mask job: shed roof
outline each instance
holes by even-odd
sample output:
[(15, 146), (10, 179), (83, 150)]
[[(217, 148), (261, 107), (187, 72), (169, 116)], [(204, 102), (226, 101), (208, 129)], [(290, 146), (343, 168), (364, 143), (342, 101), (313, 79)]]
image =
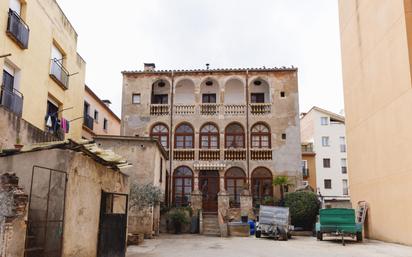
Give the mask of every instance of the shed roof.
[(25, 145), (21, 150), (13, 149), (6, 149), (0, 152), (0, 157), (32, 152), (53, 149), (61, 149), (70, 150), (83, 153), (91, 158), (97, 162), (107, 167), (117, 171), (121, 169), (132, 167), (132, 165), (123, 157), (117, 154), (112, 151), (99, 148), (95, 142), (87, 140), (76, 141), (69, 139), (70, 140), (51, 142), (47, 142), (29, 145)]

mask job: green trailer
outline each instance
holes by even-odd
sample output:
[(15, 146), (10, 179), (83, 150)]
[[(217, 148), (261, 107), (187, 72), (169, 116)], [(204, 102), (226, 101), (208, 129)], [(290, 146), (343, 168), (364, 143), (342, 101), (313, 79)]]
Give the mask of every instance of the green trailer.
[(362, 224), (356, 222), (355, 213), (355, 209), (335, 208), (331, 208), (329, 209), (321, 209), (319, 212), (319, 222), (316, 223), (316, 234), (318, 240), (323, 240), (324, 235), (335, 236), (341, 237), (343, 245), (345, 245), (344, 238), (346, 237), (350, 237), (358, 241), (362, 241)]

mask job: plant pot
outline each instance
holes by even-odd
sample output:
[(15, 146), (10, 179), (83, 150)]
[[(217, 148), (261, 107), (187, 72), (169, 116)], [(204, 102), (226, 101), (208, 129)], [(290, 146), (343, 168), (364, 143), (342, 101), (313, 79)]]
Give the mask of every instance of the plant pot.
[(16, 144), (14, 145), (15, 149), (20, 150), (25, 146), (21, 144)]
[(246, 214), (245, 216), (241, 216), (241, 222), (243, 223), (247, 223), (248, 221), (248, 217)]

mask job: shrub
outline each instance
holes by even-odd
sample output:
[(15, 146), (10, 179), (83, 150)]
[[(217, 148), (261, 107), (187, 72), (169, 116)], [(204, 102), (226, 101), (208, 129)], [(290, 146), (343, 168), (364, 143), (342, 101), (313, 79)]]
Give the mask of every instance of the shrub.
[(304, 191), (295, 192), (286, 194), (285, 199), (285, 206), (290, 208), (291, 221), (294, 226), (303, 228), (306, 230), (312, 230), (314, 225), (316, 221), (316, 218), (319, 212), (320, 203), (316, 194), (312, 192)]
[(188, 214), (190, 215), (190, 213), (187, 213), (187, 210), (183, 208), (174, 208), (169, 211), (168, 215), (167, 215), (169, 220), (173, 226), (176, 234), (178, 234), (180, 233), (182, 229), (182, 225), (191, 223), (190, 222), (190, 220)]

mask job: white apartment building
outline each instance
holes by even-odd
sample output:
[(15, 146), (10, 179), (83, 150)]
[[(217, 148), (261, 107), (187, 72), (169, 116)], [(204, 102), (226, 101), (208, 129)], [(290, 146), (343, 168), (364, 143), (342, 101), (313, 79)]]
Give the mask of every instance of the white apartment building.
[(347, 165), (347, 159), (345, 133), (345, 117), (317, 107), (313, 107), (310, 111), (302, 115), (301, 120), (301, 137), (302, 143), (313, 143), (313, 150), (316, 154), (315, 161), (316, 171), (316, 191), (321, 197), (324, 203), (333, 207), (350, 207), (349, 185)]

